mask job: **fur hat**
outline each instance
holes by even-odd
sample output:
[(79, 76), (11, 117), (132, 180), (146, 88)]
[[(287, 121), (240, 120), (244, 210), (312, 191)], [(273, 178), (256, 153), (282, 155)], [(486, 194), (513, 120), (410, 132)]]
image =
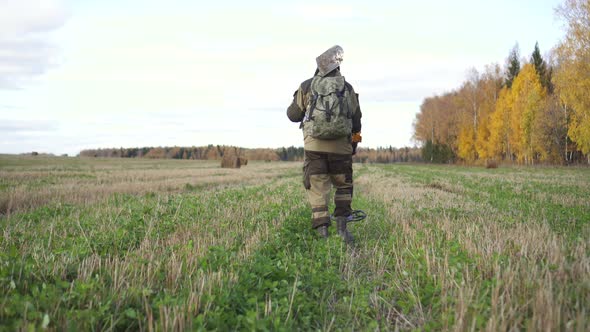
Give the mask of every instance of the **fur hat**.
[(329, 73), (333, 70), (340, 66), (340, 65), (343, 60), (343, 50), (341, 46), (335, 45), (327, 50), (316, 58), (317, 67), (321, 76), (324, 76)]

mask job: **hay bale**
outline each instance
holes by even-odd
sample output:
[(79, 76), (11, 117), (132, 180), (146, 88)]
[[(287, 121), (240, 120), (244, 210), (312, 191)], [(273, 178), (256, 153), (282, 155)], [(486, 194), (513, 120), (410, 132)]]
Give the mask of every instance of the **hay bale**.
[(247, 159), (234, 156), (224, 156), (221, 162), (221, 167), (224, 168), (239, 168), (243, 165), (247, 165)]

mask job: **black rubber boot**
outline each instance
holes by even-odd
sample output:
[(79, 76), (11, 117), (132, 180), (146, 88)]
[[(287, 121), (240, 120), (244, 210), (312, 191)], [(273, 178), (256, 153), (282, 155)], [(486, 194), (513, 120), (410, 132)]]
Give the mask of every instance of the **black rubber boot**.
[(328, 226), (327, 225), (323, 225), (316, 228), (317, 233), (323, 238), (328, 238), (329, 234), (328, 230)]
[(345, 243), (350, 245), (354, 244), (354, 238), (347, 229), (347, 223), (348, 221), (346, 217), (337, 217), (336, 220), (337, 224), (337, 228), (339, 236), (342, 238)]

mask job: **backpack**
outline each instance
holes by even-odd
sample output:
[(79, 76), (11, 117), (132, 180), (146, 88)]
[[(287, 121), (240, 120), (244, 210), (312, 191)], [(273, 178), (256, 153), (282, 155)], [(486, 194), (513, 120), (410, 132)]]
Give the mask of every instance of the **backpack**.
[(315, 76), (312, 80), (310, 89), (311, 95), (303, 123), (303, 127), (304, 135), (319, 139), (328, 140), (336, 139), (350, 135), (352, 132), (352, 107), (350, 101), (351, 95), (346, 87), (345, 78), (342, 76), (328, 77)]

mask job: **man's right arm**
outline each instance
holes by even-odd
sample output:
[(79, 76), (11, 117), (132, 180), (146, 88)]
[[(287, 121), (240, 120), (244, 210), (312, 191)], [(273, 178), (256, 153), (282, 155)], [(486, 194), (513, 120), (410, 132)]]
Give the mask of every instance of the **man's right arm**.
[(352, 155), (356, 155), (357, 146), (361, 139), (360, 133), (362, 128), (361, 123), (362, 113), (360, 107), (359, 98), (358, 94), (354, 93), (355, 96), (354, 101), (356, 101), (355, 105), (355, 110), (352, 117), (352, 135), (353, 133), (352, 142), (353, 151)]
[(361, 123), (362, 113), (360, 107), (359, 99), (359, 95), (355, 93), (356, 106), (356, 110), (354, 112), (352, 116), (352, 132), (355, 133), (360, 133), (362, 128)]

